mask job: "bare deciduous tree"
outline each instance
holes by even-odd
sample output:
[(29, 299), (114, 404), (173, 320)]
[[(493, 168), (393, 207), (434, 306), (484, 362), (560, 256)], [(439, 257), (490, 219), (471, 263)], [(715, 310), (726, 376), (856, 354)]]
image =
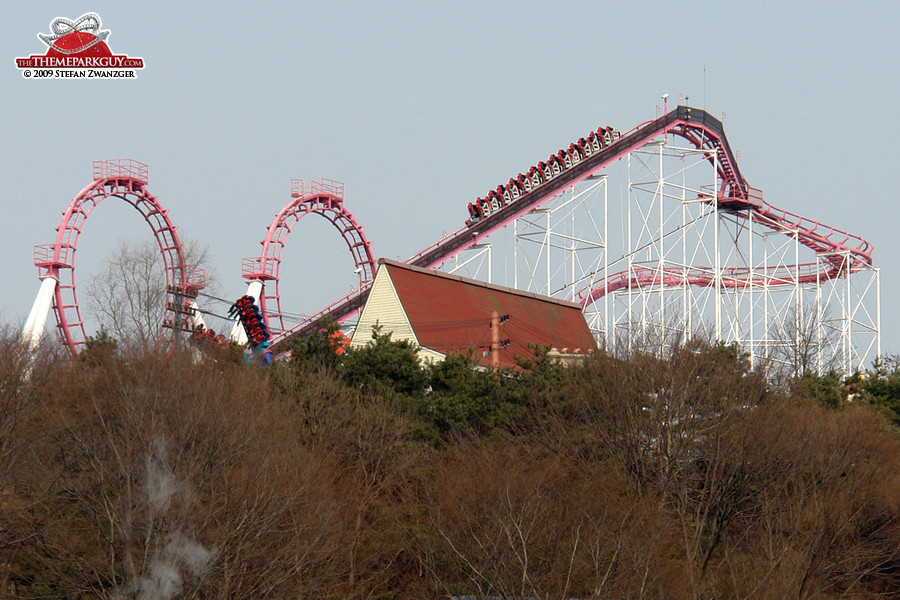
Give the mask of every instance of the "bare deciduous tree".
[(819, 313), (813, 304), (802, 304), (797, 306), (793, 306), (786, 312), (784, 320), (773, 325), (770, 334), (773, 346), (769, 357), (772, 376), (783, 378), (796, 378), (808, 373), (825, 374), (839, 365), (839, 355), (835, 352), (838, 342), (838, 332), (827, 308)]
[(631, 503), (612, 491), (614, 477), (602, 465), (574, 464), (566, 456), (552, 455), (511, 442), (507, 446), (469, 442), (450, 454), (437, 470), (434, 485), (425, 505), (436, 534), (427, 540), (425, 552), (444, 589), (452, 593), (463, 590), (484, 598), (654, 598), (659, 591), (661, 568), (656, 559), (660, 533), (647, 524), (652, 518), (654, 507), (644, 502)]
[[(152, 239), (141, 243), (121, 241), (111, 256), (106, 259), (104, 269), (87, 283), (88, 307), (102, 329), (106, 330), (113, 338), (126, 343), (135, 343), (140, 347), (150, 347), (158, 340), (166, 308), (167, 297), (166, 282), (162, 258), (158, 247)], [(206, 268), (209, 262), (209, 249), (189, 241), (185, 246), (185, 261), (189, 266)], [(207, 285), (215, 283), (211, 273), (207, 273)]]

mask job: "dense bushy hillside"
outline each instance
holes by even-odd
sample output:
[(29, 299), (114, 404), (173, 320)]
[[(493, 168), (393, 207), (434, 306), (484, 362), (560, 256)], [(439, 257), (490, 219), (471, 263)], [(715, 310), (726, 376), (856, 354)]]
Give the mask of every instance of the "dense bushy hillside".
[(492, 374), (473, 371), (462, 356), (425, 371), (416, 367), (415, 349), (381, 335), (369, 348), (336, 358), (321, 339), (295, 347), (295, 361), (260, 370), (225, 353), (195, 365), (188, 356), (118, 351), (111, 342), (95, 343), (80, 361), (45, 353), (30, 370), (16, 346), (7, 338), (0, 355), (0, 522), (2, 594), (25, 598), (433, 598), (443, 593), (510, 598), (889, 598), (900, 589), (900, 442), (888, 408), (872, 409), (867, 399), (889, 406), (893, 373), (886, 371), (850, 404), (839, 381), (808, 377), (788, 391), (771, 390), (732, 347), (692, 345), (662, 360), (640, 355), (624, 360), (600, 354), (569, 370), (535, 357), (528, 372)]

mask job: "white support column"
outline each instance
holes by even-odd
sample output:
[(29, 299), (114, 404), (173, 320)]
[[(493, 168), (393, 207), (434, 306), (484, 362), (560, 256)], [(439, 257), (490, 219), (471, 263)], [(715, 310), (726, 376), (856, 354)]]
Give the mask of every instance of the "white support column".
[[(234, 326), (230, 335), (230, 339), (235, 343), (241, 345), (245, 345), (249, 342), (243, 327), (239, 320)], [(259, 280), (251, 280), (248, 285), (246, 295), (252, 296), (256, 304), (259, 304), (263, 289), (263, 282)]]
[[(721, 312), (722, 292), (721, 253), (719, 237), (720, 237), (720, 214), (717, 190), (714, 205), (714, 263), (714, 283), (715, 287), (714, 310), (715, 332), (714, 336), (716, 343), (722, 339), (721, 332)], [(718, 161), (716, 156), (714, 163), (716, 173), (718, 173)]]
[(875, 358), (880, 361), (882, 355), (881, 344), (881, 313), (880, 290), (880, 268), (875, 268), (876, 306), (876, 354)]
[(771, 358), (771, 354), (769, 340), (768, 321), (769, 311), (769, 287), (768, 268), (769, 244), (767, 232), (763, 232), (761, 236), (762, 252), (762, 261), (760, 266), (762, 274), (761, 294), (762, 318), (759, 337), (762, 360), (769, 364)]
[(754, 279), (754, 270), (755, 258), (753, 252), (753, 217), (754, 213), (751, 209), (747, 211), (748, 229), (748, 282), (749, 320), (747, 329), (749, 338), (749, 347), (750, 363), (753, 368), (757, 367), (756, 330), (756, 326), (754, 318), (755, 306), (754, 289), (753, 285)]
[(192, 299), (190, 306), (190, 312), (188, 321), (192, 331), (198, 329), (199, 327), (206, 328), (203, 317), (196, 299)]
[(26, 343), (29, 350), (34, 350), (39, 344), (43, 334), (46, 322), (53, 300), (58, 282), (58, 279), (52, 275), (46, 275), (41, 278), (41, 286), (35, 300), (31, 310), (23, 328), (22, 336), (22, 340)]
[[(569, 227), (570, 225), (570, 275), (569, 279), (570, 283), (570, 289), (568, 294), (570, 298), (574, 298), (576, 291), (576, 252), (577, 248), (576, 241), (576, 229), (575, 212), (573, 209), (570, 213)], [(575, 194), (575, 189), (573, 185), (569, 190), (574, 202)]]
[[(627, 264), (627, 277), (629, 282), (633, 280), (634, 276), (634, 256), (635, 248), (633, 247), (632, 234), (633, 223), (632, 220), (632, 204), (635, 200), (634, 195), (634, 188), (632, 178), (632, 153), (629, 153), (627, 162), (628, 166), (627, 220), (626, 230), (627, 234), (626, 242)], [(635, 335), (633, 310), (634, 298), (634, 293), (633, 286), (629, 284), (626, 287), (627, 308), (625, 324), (627, 333), (626, 337), (627, 341), (627, 351), (629, 357), (632, 354)]]
[(821, 280), (821, 268), (819, 268), (817, 262), (817, 269), (815, 287), (815, 309), (816, 313), (815, 320), (816, 366), (816, 372), (820, 375), (824, 375), (824, 342), (823, 319), (823, 310)]
[(794, 247), (794, 321), (793, 325), (794, 337), (794, 375), (798, 377), (803, 374), (801, 369), (807, 366), (799, 364), (798, 355), (801, 349), (801, 334), (803, 334), (803, 321), (801, 295), (800, 275), (799, 230), (793, 231)]
[(604, 291), (604, 324), (606, 351), (611, 351), (614, 340), (611, 336), (610, 328), (611, 324), (610, 315), (609, 272), (609, 249), (608, 226), (608, 182), (607, 177), (604, 173), (602, 181), (603, 185), (603, 265)]
[(544, 211), (546, 216), (545, 227), (546, 274), (546, 288), (543, 293), (549, 296), (552, 292), (551, 278), (552, 276), (551, 265), (551, 249), (552, 245), (551, 230), (552, 232), (551, 221), (552, 211), (548, 209)]
[[(851, 341), (853, 316), (854, 312), (852, 306), (851, 283), (849, 271), (844, 277), (844, 308), (844, 322), (843, 326), (844, 336), (843, 349), (844, 347), (843, 368), (845, 373), (850, 373), (852, 364), (852, 345)], [(842, 269), (848, 271), (847, 266), (847, 258), (845, 257)]]
[(519, 289), (518, 278), (518, 266), (519, 262), (518, 245), (518, 219), (513, 221), (513, 289)]
[(664, 146), (660, 144), (659, 149), (658, 178), (656, 195), (658, 204), (657, 210), (658, 224), (655, 236), (657, 240), (658, 248), (657, 268), (658, 272), (657, 276), (659, 280), (657, 297), (658, 305), (657, 323), (659, 342), (659, 351), (662, 351), (665, 344), (665, 335), (664, 330), (666, 325), (665, 314), (665, 302), (666, 298), (664, 281), (666, 261), (665, 250), (665, 215), (664, 198), (665, 180), (663, 156)]
[(681, 178), (682, 182), (680, 214), (680, 242), (681, 260), (682, 264), (681, 269), (681, 302), (682, 300), (681, 321), (682, 333), (685, 343), (691, 339), (690, 300), (691, 289), (688, 280), (687, 264), (686, 263), (688, 254), (687, 233), (687, 227), (688, 219), (686, 169), (682, 168)]

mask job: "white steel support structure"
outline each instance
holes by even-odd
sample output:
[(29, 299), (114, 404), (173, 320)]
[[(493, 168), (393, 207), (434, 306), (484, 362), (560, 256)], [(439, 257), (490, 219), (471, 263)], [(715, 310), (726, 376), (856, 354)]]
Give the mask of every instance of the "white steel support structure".
[(29, 351), (33, 350), (40, 344), (50, 310), (52, 306), (58, 282), (57, 276), (52, 274), (41, 277), (41, 286), (23, 328), (22, 339)]
[(491, 250), (493, 245), (489, 244), (476, 244), (472, 246), (464, 253), (456, 255), (453, 259), (452, 267), (447, 271), (450, 273), (462, 273), (467, 276), (480, 279), (489, 283), (493, 283), (492, 259)]
[[(806, 371), (824, 373), (833, 370), (845, 376), (865, 368), (880, 354), (879, 269), (872, 267), (853, 269), (849, 252), (841, 255), (814, 252), (802, 244), (799, 230), (773, 227), (750, 209), (729, 209), (725, 203), (709, 201), (719, 186), (715, 156), (690, 148), (679, 148), (666, 142), (647, 146), (629, 155), (627, 237), (624, 255), (610, 269), (615, 274), (624, 261), (627, 275), (615, 295), (613, 320), (621, 348), (655, 350), (698, 335), (705, 339), (739, 344), (754, 365), (764, 365), (772, 371), (798, 375)], [(673, 311), (680, 296), (682, 312)]]
[(607, 294), (612, 296), (610, 319), (613, 325), (617, 347), (624, 352), (656, 351), (688, 340), (696, 335), (719, 339), (728, 328), (723, 326), (721, 229), (719, 207), (713, 200), (716, 188), (716, 156), (713, 152), (675, 146), (664, 140), (658, 140), (627, 156), (627, 200), (619, 210), (624, 217), (624, 229), (619, 252), (611, 263)]
[(552, 201), (517, 220), (513, 226), (512, 273), (513, 287), (551, 296), (573, 299), (579, 291), (589, 287), (608, 271), (607, 237), (608, 210), (607, 175), (598, 175), (577, 186), (569, 188)]
[[(844, 376), (867, 367), (880, 353), (879, 271), (874, 267), (861, 267), (847, 255), (817, 253), (804, 244), (803, 232), (768, 220), (756, 211), (721, 198), (720, 166), (715, 150), (695, 148), (677, 136), (668, 136), (631, 151), (619, 165), (569, 188), (489, 238), (493, 244), (478, 244), (443, 269), (490, 281), (500, 270), (507, 286), (583, 303), (586, 320), (601, 347), (625, 353), (637, 351), (660, 352), (693, 339), (739, 344), (755, 366), (765, 366), (773, 375), (836, 371)], [(491, 271), (491, 254), (504, 262)]]

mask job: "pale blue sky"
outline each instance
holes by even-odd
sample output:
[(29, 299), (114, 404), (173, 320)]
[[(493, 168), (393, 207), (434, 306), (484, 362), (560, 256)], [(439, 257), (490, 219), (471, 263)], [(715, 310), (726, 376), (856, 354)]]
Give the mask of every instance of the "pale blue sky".
[[(62, 210), (90, 180), (92, 159), (133, 158), (151, 165), (150, 185), (185, 236), (210, 246), (226, 298), (243, 294), (240, 258), (255, 255), (269, 221), (289, 201), (289, 179), (325, 177), (345, 182), (347, 204), (365, 226), (376, 255), (404, 259), (463, 223), (466, 202), (602, 123), (626, 129), (655, 116), (661, 94), (684, 95), (717, 116), (726, 112), (725, 129), (747, 180), (777, 206), (858, 234), (875, 244), (875, 262), (882, 267), (883, 343), (888, 352), (900, 352), (900, 329), (891, 307), (900, 294), (895, 260), (899, 255), (896, 171), (900, 158), (900, 121), (893, 103), (900, 102), (900, 12), (892, 2), (750, 2), (285, 2), (93, 2), (30, 2), (4, 5), (0, 107), (0, 177), (3, 183), (2, 270), (7, 292), (0, 301), (0, 320), (23, 321), (38, 289), (32, 246), (51, 242)], [(37, 37), (57, 15), (74, 18), (88, 11), (100, 13), (114, 53), (144, 57), (147, 66), (136, 81), (27, 81), (14, 66), (14, 58), (44, 52)], [(354, 281), (351, 261), (338, 237), (324, 222), (290, 243), (285, 259), (298, 267), (291, 310), (314, 310), (343, 294)], [(121, 239), (150, 237), (137, 212), (110, 203), (92, 214), (79, 248), (78, 281)]]

